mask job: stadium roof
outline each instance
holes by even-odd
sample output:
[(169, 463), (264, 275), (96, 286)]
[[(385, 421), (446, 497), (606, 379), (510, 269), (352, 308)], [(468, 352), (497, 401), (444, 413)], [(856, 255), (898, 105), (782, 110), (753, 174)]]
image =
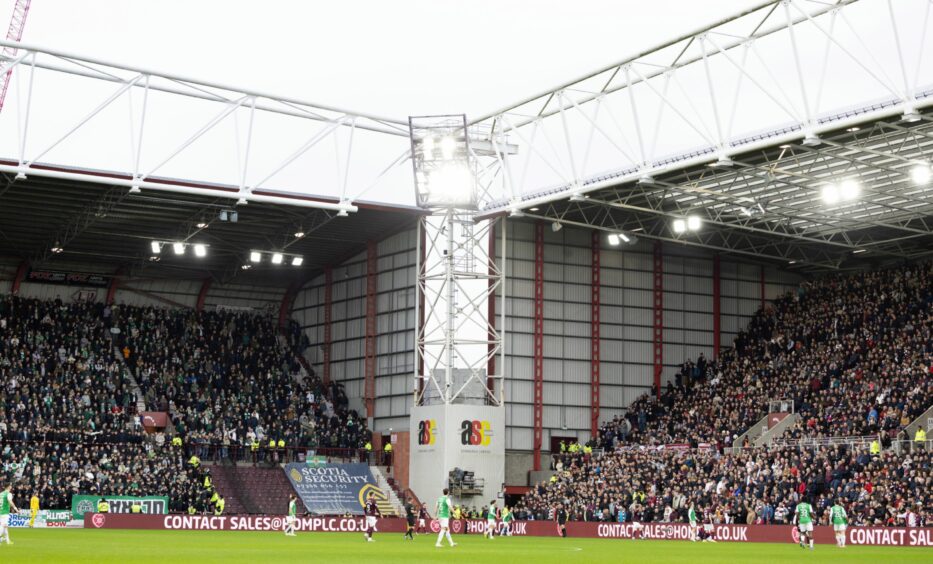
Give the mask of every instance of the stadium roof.
[[(413, 226), (420, 210), (358, 202), (358, 212), (339, 218), (336, 211), (257, 202), (235, 207), (225, 198), (156, 191), (130, 193), (125, 188), (35, 175), (19, 181), (9, 174), (0, 174), (0, 247), (3, 254), (53, 269), (60, 257), (51, 249), (62, 248), (61, 261), (111, 267), (136, 277), (210, 278), (219, 283), (232, 282), (285, 287), (365, 250), (368, 241), (378, 241), (391, 234)], [(261, 264), (252, 264), (249, 257), (252, 250), (267, 252), (277, 251), (303, 257), (301, 268), (291, 266), (287, 258), (278, 266), (270, 264), (270, 254), (265, 254)], [(189, 247), (184, 256), (176, 256), (170, 245), (175, 241), (208, 245), (207, 257), (197, 258)], [(154, 256), (150, 247), (153, 240), (164, 244), (160, 253)], [(230, 211), (237, 212), (237, 222), (230, 222)], [(220, 220), (222, 211), (227, 211), (227, 221)]]
[[(868, 261), (925, 257), (930, 241), (931, 190), (912, 170), (930, 165), (933, 46), (930, 0), (767, 0), (569, 81), (470, 120), (474, 151), (482, 217), (513, 213), (691, 245), (811, 270), (836, 270)], [(29, 45), (20, 46), (17, 56), (0, 58), (0, 66), (14, 69), (15, 82), (0, 121), (0, 172), (36, 176), (116, 186), (118, 198), (138, 186), (146, 198), (203, 196), (219, 205), (276, 204), (355, 213), (365, 200), (406, 207), (414, 201), (407, 118), (383, 116), (125, 65)], [(855, 198), (829, 203), (821, 197), (826, 186), (847, 187), (855, 180), (861, 192)], [(672, 221), (696, 214), (705, 224), (700, 232), (675, 233)]]

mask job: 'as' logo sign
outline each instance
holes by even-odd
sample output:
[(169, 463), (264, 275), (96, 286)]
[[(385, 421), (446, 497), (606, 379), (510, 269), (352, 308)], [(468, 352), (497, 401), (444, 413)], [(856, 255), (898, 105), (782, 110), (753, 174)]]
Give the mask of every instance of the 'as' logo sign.
[(472, 420), (464, 420), (461, 424), (461, 441), (463, 445), (480, 446), (489, 446), (493, 434), (490, 423), (488, 421)]
[(435, 420), (431, 419), (419, 421), (418, 442), (419, 445), (433, 445), (436, 441), (437, 428)]

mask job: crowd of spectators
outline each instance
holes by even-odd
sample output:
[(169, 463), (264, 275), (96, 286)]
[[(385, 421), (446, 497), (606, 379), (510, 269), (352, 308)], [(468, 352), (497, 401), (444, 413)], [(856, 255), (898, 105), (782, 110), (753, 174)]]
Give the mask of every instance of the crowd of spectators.
[(735, 341), (735, 346), (710, 362), (701, 356), (695, 364), (688, 360), (660, 395), (648, 394), (633, 403), (625, 417), (606, 422), (600, 430), (599, 446), (610, 448), (623, 444), (732, 444), (733, 440), (767, 414), (771, 400), (790, 400), (801, 417), (789, 436), (802, 437), (860, 436), (880, 434), (889, 440), (933, 403), (929, 380), (933, 370), (933, 261), (884, 270), (804, 282), (796, 292), (781, 298), (758, 312)]
[(264, 447), (271, 441), (290, 447), (344, 449), (360, 449), (366, 442), (366, 421), (348, 407), (348, 399), (337, 383), (326, 388), (313, 372), (302, 378), (298, 357), (301, 345), (300, 333), (290, 332), (280, 333), (270, 317), (245, 312), (144, 308), (122, 306), (114, 309), (115, 322), (119, 325), (128, 362), (133, 367), (149, 408), (170, 413), (178, 434), (183, 436), (187, 445), (221, 445), (227, 453), (234, 446), (249, 448), (255, 441)]
[(685, 522), (690, 503), (695, 504), (697, 512), (713, 523), (768, 524), (789, 524), (798, 501), (805, 499), (813, 503), (819, 523), (828, 524), (828, 510), (838, 498), (844, 500), (851, 525), (903, 526), (908, 523), (912, 512), (921, 523), (933, 524), (933, 455), (923, 449), (900, 457), (891, 450), (871, 457), (867, 448), (859, 450), (844, 446), (818, 449), (792, 447), (747, 449), (738, 454), (722, 454), (714, 449), (657, 449), (653, 447), (632, 447), (602, 454), (566, 453), (555, 457), (555, 474), (550, 480), (536, 484), (516, 507), (516, 519), (550, 520), (558, 505), (566, 510), (571, 520), (592, 521)]
[[(196, 312), (188, 310), (115, 306), (79, 301), (41, 300), (7, 296), (0, 298), (0, 480), (14, 480), (22, 495), (38, 494), (44, 507), (69, 507), (72, 494), (111, 495), (169, 495), (173, 511), (210, 512), (217, 509), (214, 490), (203, 487), (205, 469), (188, 464), (189, 457), (232, 453), (234, 445), (247, 452), (254, 443), (282, 446), (308, 448), (361, 448), (366, 441), (366, 421), (348, 408), (348, 400), (340, 385), (325, 387), (313, 373), (301, 378), (298, 356), (307, 342), (293, 325), (280, 332), (267, 316), (241, 312)], [(171, 428), (149, 435), (137, 415), (137, 400), (143, 400), (149, 410), (169, 412)]]
[(901, 457), (889, 449), (879, 453), (853, 447), (745, 449), (734, 455), (729, 448), (742, 433), (768, 413), (770, 402), (786, 400), (801, 417), (787, 433), (790, 438), (823, 438), (845, 436), (872, 436), (886, 443), (933, 404), (929, 383), (933, 368), (933, 261), (891, 269), (805, 282), (797, 290), (758, 312), (730, 349), (716, 359), (687, 360), (666, 387), (635, 401), (625, 416), (604, 423), (592, 443), (597, 453), (582, 451), (556, 456), (554, 478), (536, 485), (517, 507), (517, 518), (547, 519), (559, 505), (575, 520), (683, 521), (691, 502), (714, 523), (788, 523), (798, 500), (809, 499), (824, 523), (834, 499), (845, 499), (852, 524), (901, 526), (911, 519), (933, 523), (930, 451), (918, 449)]

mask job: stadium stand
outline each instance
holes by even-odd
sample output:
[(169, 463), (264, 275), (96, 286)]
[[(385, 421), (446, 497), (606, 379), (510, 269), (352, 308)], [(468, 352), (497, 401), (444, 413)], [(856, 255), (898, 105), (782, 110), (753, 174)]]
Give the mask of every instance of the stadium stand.
[(298, 360), (300, 341), (282, 335), (268, 317), (242, 312), (199, 312), (175, 309), (119, 307), (116, 316), (124, 330), (129, 363), (145, 393), (147, 407), (154, 410), (170, 412), (178, 433), (186, 437), (186, 444), (192, 444), (248, 447), (255, 440), (265, 448), (271, 440), (289, 447), (343, 449), (359, 449), (365, 444), (366, 422), (347, 406), (346, 396), (334, 385), (327, 389), (313, 373), (301, 378)]
[(932, 373), (931, 327), (933, 323), (933, 262), (804, 283), (796, 294), (784, 297), (758, 313), (736, 340), (734, 348), (710, 363), (701, 357), (695, 364), (687, 361), (657, 402), (649, 394), (634, 402), (624, 418), (608, 422), (601, 427), (600, 446), (611, 448), (621, 442), (641, 444), (727, 444), (766, 414), (770, 400), (791, 398), (801, 418), (791, 435), (816, 437), (882, 434), (890, 439), (933, 403), (933, 395), (923, 379)]
[[(303, 344), (295, 331), (278, 332), (269, 319), (253, 314), (143, 308), (79, 302), (45, 301), (7, 296), (0, 303), (0, 468), (25, 492), (38, 492), (44, 501), (58, 507), (70, 506), (71, 494), (169, 495), (171, 510), (179, 512), (212, 512), (214, 491), (222, 497), (231, 492), (229, 511), (260, 512), (284, 507), (282, 488), (257, 488), (271, 497), (240, 502), (230, 480), (204, 487), (207, 469), (191, 459), (282, 463), (299, 450), (330, 449), (351, 457), (365, 442), (366, 422), (347, 407), (347, 399), (339, 385), (326, 388), (313, 373), (301, 376), (296, 356)], [(173, 445), (164, 433), (146, 434), (137, 416), (133, 377), (128, 367), (134, 368), (150, 409), (170, 412), (174, 426), (167, 435), (178, 438), (182, 446)], [(271, 477), (267, 469), (259, 481), (290, 487), (280, 471)], [(262, 443), (262, 449), (249, 448), (254, 440)]]
[[(556, 456), (551, 481), (538, 483), (518, 508), (521, 518), (544, 519), (561, 503), (574, 520), (682, 521), (691, 499), (715, 522), (787, 523), (793, 507), (802, 496), (810, 498), (821, 515), (839, 495), (850, 502), (853, 524), (898, 525), (913, 510), (924, 523), (931, 523), (931, 459), (927, 443), (901, 456), (890, 450), (872, 454), (869, 441), (876, 439), (885, 446), (933, 403), (928, 381), (933, 371), (933, 263), (929, 262), (880, 271), (806, 282), (795, 292), (760, 311), (721, 359), (687, 361), (658, 400), (648, 394), (634, 402), (626, 416), (605, 423), (587, 453), (579, 449)], [(790, 398), (801, 418), (786, 435), (804, 444), (768, 449), (744, 449), (730, 456), (733, 439), (766, 414), (770, 400)], [(861, 446), (819, 447), (837, 436), (864, 436)]]
[(836, 449), (750, 449), (736, 455), (722, 455), (712, 449), (658, 450), (640, 447), (630, 447), (601, 455), (566, 454), (555, 456), (556, 473), (550, 481), (538, 483), (516, 508), (518, 519), (548, 519), (556, 506), (561, 503), (573, 520), (601, 521), (684, 522), (691, 501), (696, 502), (697, 511), (709, 517), (713, 523), (788, 524), (798, 501), (804, 497), (811, 499), (819, 517), (824, 521), (834, 498), (842, 497), (848, 501), (850, 523), (861, 525), (904, 525), (909, 511), (914, 511), (923, 523), (931, 523), (933, 502), (930, 485), (933, 474), (930, 451), (920, 451), (901, 457), (888, 450), (876, 457), (844, 447)]

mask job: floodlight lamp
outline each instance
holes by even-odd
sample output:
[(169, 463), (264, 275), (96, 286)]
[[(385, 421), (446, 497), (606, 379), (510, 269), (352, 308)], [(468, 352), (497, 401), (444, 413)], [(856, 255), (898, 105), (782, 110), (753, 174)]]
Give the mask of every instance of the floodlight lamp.
[(620, 232), (619, 237), (623, 243), (629, 243), (631, 242), (631, 238), (625, 234)]
[(176, 242), (172, 244), (173, 250), (176, 255), (183, 255), (185, 251), (185, 244), (180, 242)]
[(305, 234), (304, 232), (299, 230), (300, 231), (295, 232), (294, 235), (297, 238), (302, 238), (306, 235)]
[(702, 219), (698, 216), (692, 215), (688, 217), (686, 223), (688, 229), (692, 231), (696, 231), (700, 229), (702, 225)]
[(617, 246), (620, 244), (620, 240), (618, 235), (613, 233), (614, 234), (609, 234), (607, 238), (609, 244), (613, 246)]
[(802, 142), (803, 146), (812, 147), (820, 145), (822, 142), (820, 138), (814, 133), (811, 132), (806, 134)]
[(229, 212), (229, 222), (233, 223), (237, 223), (238, 219), (238, 212), (234, 210)]
[(828, 184), (822, 187), (821, 194), (822, 198), (825, 203), (831, 205), (835, 204), (839, 201), (840, 197), (840, 193), (839, 188), (836, 184)]
[(643, 185), (652, 185), (656, 183), (655, 177), (647, 174), (643, 174), (637, 181), (637, 183)]
[(273, 253), (271, 259), (272, 264), (280, 265), (283, 261), (283, 255), (280, 253)]
[(672, 225), (674, 233), (681, 234), (686, 231), (687, 227), (686, 221), (683, 219), (675, 219)]
[(132, 185), (131, 190), (130, 188), (129, 193), (133, 194), (137, 194), (141, 192), (141, 190), (139, 186), (137, 185)]
[(260, 252), (256, 251), (251, 251), (250, 256), (250, 261), (253, 263), (260, 263), (262, 259), (262, 256)]
[(726, 155), (720, 155), (716, 162), (709, 165), (715, 168), (729, 168), (734, 166), (735, 162), (731, 158)]
[(153, 254), (159, 254), (161, 251), (161, 244), (157, 241), (151, 241), (151, 250)]
[(194, 247), (195, 256), (202, 258), (206, 256), (207, 252), (207, 247), (203, 244), (195, 244)]
[(202, 221), (196, 224), (197, 228), (202, 229), (204, 229), (208, 227), (208, 225), (207, 223)]
[(422, 139), (421, 145), (422, 149), (422, 155), (424, 160), (433, 160), (433, 155), (435, 147), (435, 143), (434, 138), (430, 136), (427, 136)]
[(221, 210), (219, 213), (219, 220), (223, 222), (229, 221), (228, 220), (228, 211), (226, 210)]
[(556, 221), (551, 224), (551, 227), (553, 232), (557, 232), (561, 230), (562, 229), (562, 225), (560, 222)]
[(244, 270), (249, 270), (252, 266), (249, 264), (243, 264), (242, 266), (241, 264), (241, 269)]
[(447, 164), (431, 172), (428, 187), (431, 200), (435, 202), (454, 204), (472, 201), (473, 183), (473, 178), (468, 167), (464, 164)]
[(910, 123), (914, 123), (920, 121), (922, 118), (920, 112), (916, 108), (912, 107), (908, 107), (902, 114), (902, 121)]
[(930, 182), (931, 178), (933, 178), (933, 170), (929, 165), (923, 164), (919, 164), (911, 169), (910, 174), (911, 178), (916, 185), (924, 185)]
[(842, 182), (839, 186), (839, 195), (842, 200), (849, 201), (855, 200), (859, 196), (861, 188), (858, 182), (852, 179), (849, 179)]
[(291, 262), (292, 266), (301, 266), (303, 263), (303, 257), (299, 256), (293, 256)]
[(444, 160), (449, 160), (453, 159), (454, 154), (456, 147), (456, 142), (454, 138), (450, 136), (445, 136), (440, 140), (440, 145), (442, 156)]

